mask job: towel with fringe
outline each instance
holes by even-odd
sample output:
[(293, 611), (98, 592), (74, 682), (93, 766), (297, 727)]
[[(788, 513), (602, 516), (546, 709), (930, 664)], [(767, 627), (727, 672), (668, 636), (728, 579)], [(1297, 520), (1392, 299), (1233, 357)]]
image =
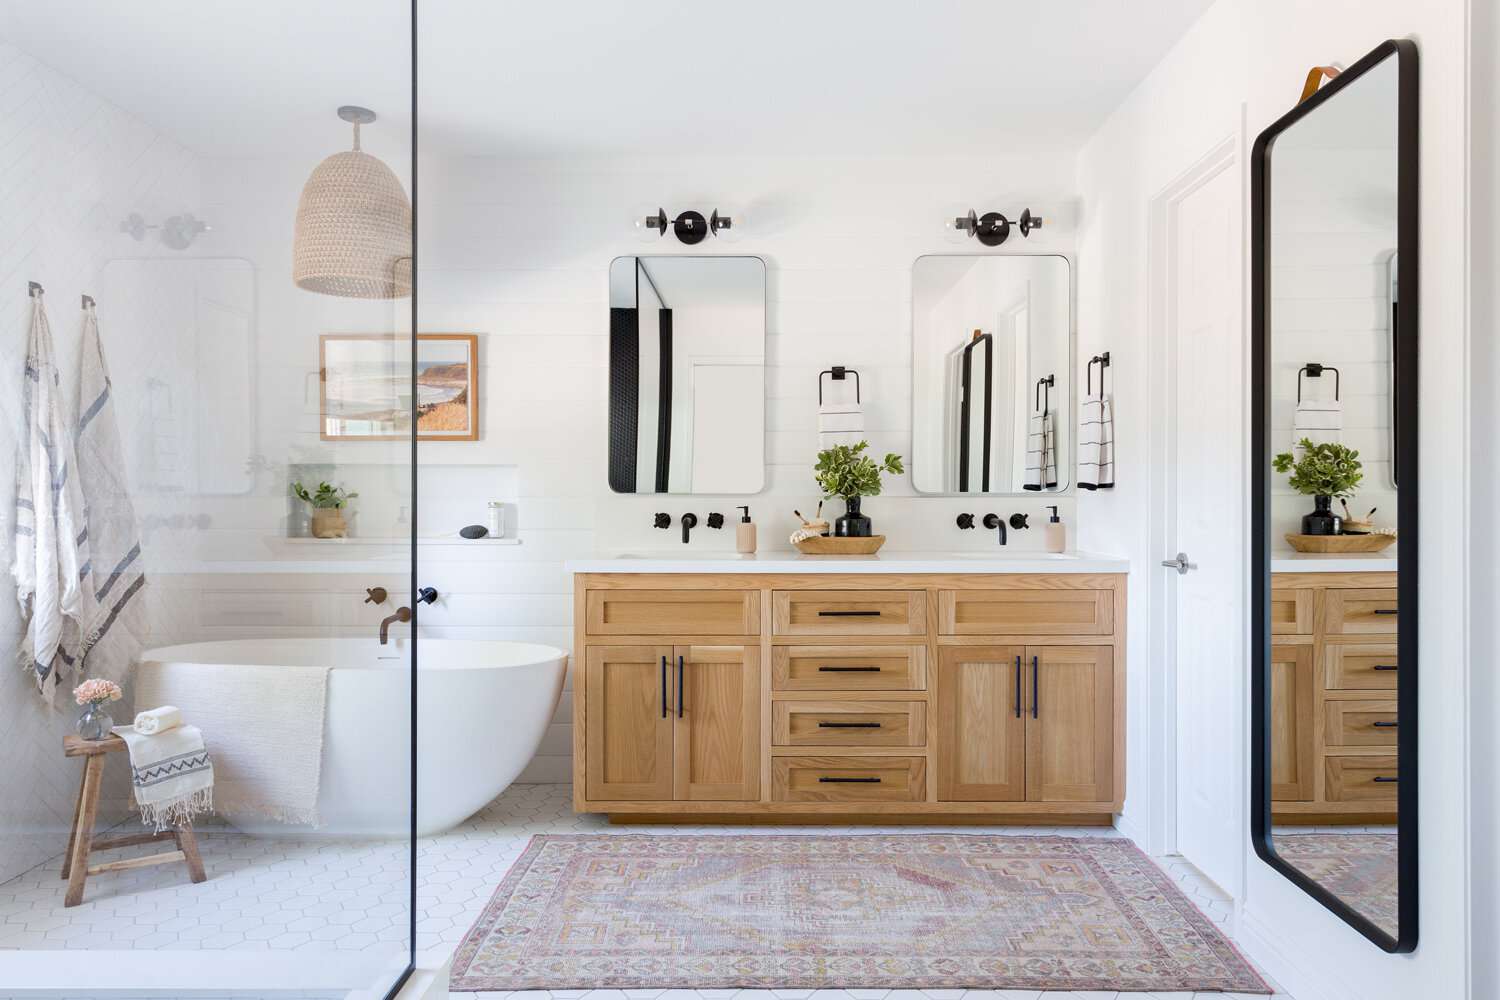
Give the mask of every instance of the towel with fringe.
[(80, 547), (86, 544), (84, 516), (77, 484), (72, 434), (62, 418), (60, 382), (42, 291), (32, 295), (32, 315), (22, 382), (24, 419), (16, 457), (14, 555), (11, 567), (25, 632), (17, 654), (18, 663), (31, 677), (44, 700), (50, 704), (64, 674), (73, 675), (82, 632), (85, 590), (80, 582)]
[(112, 385), (105, 360), (94, 307), (85, 305), (79, 372), (78, 413), (75, 444), (78, 483), (84, 503), (86, 550), (80, 554), (83, 589), (83, 636), (79, 654), (83, 659), (81, 675), (121, 681), (142, 648), (146, 627), (143, 590), (145, 583), (139, 531), (125, 474), (123, 454), (112, 398)]
[(1087, 398), (1082, 408), (1078, 457), (1078, 488), (1089, 490), (1112, 489), (1115, 484), (1113, 441), (1114, 436), (1112, 398), (1107, 396)]
[(117, 726), (111, 731), (125, 741), (130, 758), (132, 787), (142, 821), (159, 832), (169, 827), (190, 824), (198, 814), (211, 812), (213, 805), (214, 767), (199, 728), (184, 724), (154, 735), (139, 734), (132, 726)]
[(1031, 415), (1028, 432), (1026, 481), (1023, 489), (1030, 491), (1038, 491), (1055, 488), (1058, 484), (1055, 424), (1051, 411), (1044, 410)]

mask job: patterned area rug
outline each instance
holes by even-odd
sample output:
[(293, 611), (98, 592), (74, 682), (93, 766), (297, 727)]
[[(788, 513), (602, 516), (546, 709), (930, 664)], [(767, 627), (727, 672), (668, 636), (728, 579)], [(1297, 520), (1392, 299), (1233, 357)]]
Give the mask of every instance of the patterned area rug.
[(1273, 839), (1276, 853), (1394, 936), (1399, 928), (1398, 903), (1399, 896), (1397, 854), (1398, 838), (1396, 834), (1342, 833), (1303, 834), (1286, 832), (1277, 829)]
[(453, 991), (597, 988), (930, 988), (1270, 992), (1238, 952), (1141, 851), (1125, 839), (930, 834), (831, 836), (564, 835), (534, 837), (456, 952)]

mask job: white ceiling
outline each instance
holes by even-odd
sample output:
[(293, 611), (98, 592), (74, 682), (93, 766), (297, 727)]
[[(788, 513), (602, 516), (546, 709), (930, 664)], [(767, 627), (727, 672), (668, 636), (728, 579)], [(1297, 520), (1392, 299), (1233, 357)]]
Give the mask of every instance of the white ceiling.
[[(758, 0), (754, 3), (677, 0), (420, 0), (420, 136), (424, 152), (523, 156), (697, 153), (955, 155), (1077, 148), (1213, 0)], [(334, 106), (363, 103), (381, 112), (387, 143), (409, 128), (408, 0), (0, 0), (0, 36), (140, 116), (189, 147), (208, 155), (264, 154), (328, 146)]]

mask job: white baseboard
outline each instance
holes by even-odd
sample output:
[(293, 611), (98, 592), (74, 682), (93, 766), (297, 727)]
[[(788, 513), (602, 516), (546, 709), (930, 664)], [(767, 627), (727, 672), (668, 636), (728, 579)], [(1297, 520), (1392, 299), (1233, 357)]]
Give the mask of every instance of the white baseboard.
[(1363, 1000), (1339, 981), (1328, 978), (1328, 969), (1313, 971), (1290, 957), (1287, 940), (1276, 926), (1257, 917), (1251, 907), (1240, 907), (1238, 916), (1236, 939), (1245, 954), (1283, 990), (1298, 1000)]

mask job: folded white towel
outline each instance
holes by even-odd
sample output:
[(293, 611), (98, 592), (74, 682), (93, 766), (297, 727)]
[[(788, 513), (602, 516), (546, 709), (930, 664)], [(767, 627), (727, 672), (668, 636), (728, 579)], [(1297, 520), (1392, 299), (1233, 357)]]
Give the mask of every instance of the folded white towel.
[(1113, 442), (1114, 435), (1112, 397), (1091, 397), (1083, 403), (1080, 427), (1078, 463), (1079, 488), (1088, 490), (1111, 489), (1115, 486)]
[(1297, 405), (1294, 416), (1293, 445), (1305, 438), (1312, 440), (1314, 444), (1339, 443), (1342, 437), (1343, 411), (1341, 402), (1330, 400), (1304, 400)]
[(168, 705), (136, 713), (132, 728), (138, 733), (150, 736), (168, 731), (182, 725), (182, 714), (177, 707)]
[(1057, 460), (1055, 426), (1051, 412), (1032, 413), (1029, 424), (1027, 451), (1027, 464), (1025, 490), (1036, 491), (1057, 487)]
[(819, 404), (819, 448), (826, 449), (840, 444), (849, 445), (856, 444), (865, 439), (865, 433), (862, 406), (859, 402), (827, 400)]
[(111, 730), (125, 741), (129, 753), (134, 793), (143, 823), (154, 826), (157, 831), (191, 822), (198, 813), (211, 811), (213, 802), (214, 769), (199, 729), (193, 726), (182, 726), (151, 736), (136, 732), (132, 727), (119, 726)]

